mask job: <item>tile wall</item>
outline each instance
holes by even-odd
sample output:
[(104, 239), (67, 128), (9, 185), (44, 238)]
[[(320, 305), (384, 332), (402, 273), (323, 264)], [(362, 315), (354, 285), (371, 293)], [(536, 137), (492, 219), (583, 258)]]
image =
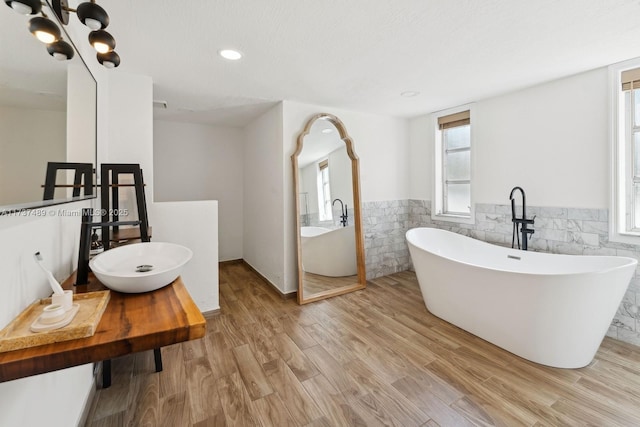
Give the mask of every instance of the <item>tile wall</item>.
[(410, 266), (410, 259), (408, 249), (405, 240), (405, 235), (410, 223), (409, 200), (395, 200), (391, 201), (362, 202), (362, 216), (364, 235), (365, 255), (367, 278), (371, 279), (402, 271), (408, 270)]

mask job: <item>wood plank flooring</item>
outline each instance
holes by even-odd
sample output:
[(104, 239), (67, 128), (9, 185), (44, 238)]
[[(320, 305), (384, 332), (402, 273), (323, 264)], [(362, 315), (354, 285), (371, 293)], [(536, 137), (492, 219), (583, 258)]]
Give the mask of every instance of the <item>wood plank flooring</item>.
[(356, 275), (351, 276), (333, 277), (325, 276), (304, 272), (303, 275), (303, 285), (305, 298), (310, 298), (315, 294), (335, 289), (346, 286), (352, 286), (358, 284), (358, 276)]
[(206, 338), (163, 348), (164, 372), (154, 373), (153, 352), (145, 352), (113, 360), (113, 387), (98, 391), (89, 415), (88, 426), (380, 426), (640, 426), (640, 348), (606, 338), (592, 363), (584, 369), (568, 370), (551, 368), (531, 363), (496, 347), (427, 313), (413, 272), (404, 272), (370, 281), (367, 289), (300, 307), (292, 300), (283, 300), (242, 263), (220, 267), (221, 313), (208, 321)]

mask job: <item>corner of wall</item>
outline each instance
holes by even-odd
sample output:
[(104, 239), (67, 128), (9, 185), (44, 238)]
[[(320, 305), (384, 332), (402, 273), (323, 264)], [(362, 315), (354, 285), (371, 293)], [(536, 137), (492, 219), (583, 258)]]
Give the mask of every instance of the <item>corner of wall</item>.
[(243, 200), (244, 219), (243, 224), (243, 258), (281, 291), (286, 293), (284, 262), (285, 244), (283, 179), (284, 181), (283, 120), (284, 103), (282, 102), (267, 111), (245, 127), (244, 155)]

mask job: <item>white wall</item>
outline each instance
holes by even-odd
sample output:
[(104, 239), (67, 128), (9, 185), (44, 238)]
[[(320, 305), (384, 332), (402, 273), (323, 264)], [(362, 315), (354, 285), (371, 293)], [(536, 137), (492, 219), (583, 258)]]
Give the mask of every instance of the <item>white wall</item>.
[(2, 140), (0, 147), (0, 182), (12, 184), (0, 186), (0, 205), (24, 203), (42, 199), (46, 169), (47, 161), (66, 161), (66, 111), (60, 111), (28, 109), (16, 107), (0, 106), (0, 133)]
[[(99, 112), (98, 116), (97, 179), (101, 183), (100, 163), (140, 163), (143, 172), (147, 205), (153, 201), (153, 168), (152, 145), (153, 141), (152, 114), (152, 82), (151, 77), (117, 71), (110, 73), (100, 70), (100, 79), (98, 85)], [(120, 220), (137, 220), (137, 206), (135, 200), (135, 191), (133, 187), (119, 189), (119, 208), (128, 211), (130, 215), (121, 215)], [(125, 176), (120, 183), (134, 183), (131, 177)], [(94, 208), (100, 207), (97, 203)]]
[(410, 176), (408, 194), (409, 199), (427, 200), (431, 200), (432, 187), (433, 183), (433, 173), (434, 139), (429, 135), (433, 135), (434, 130), (433, 121), (429, 115), (412, 118), (409, 123), (409, 137), (410, 141), (409, 154), (409, 164)]
[(193, 250), (193, 257), (185, 267), (181, 277), (189, 293), (202, 312), (207, 312), (219, 309), (218, 285), (219, 281), (218, 270), (218, 246), (212, 236), (218, 236), (218, 201), (203, 201), (152, 203), (149, 214), (153, 218), (154, 230), (154, 241), (177, 243)]
[[(474, 197), (476, 203), (489, 203), (508, 204), (511, 187), (520, 186), (526, 190), (528, 204), (538, 206), (588, 208), (608, 208), (609, 171), (608, 166), (608, 84), (606, 67), (504, 95), (477, 102), (475, 120), (473, 124), (474, 140)], [(411, 197), (430, 200), (434, 132), (428, 115), (411, 120)]]
[[(108, 75), (109, 97), (107, 101), (108, 105), (108, 122), (106, 152), (100, 153), (103, 157), (98, 159), (98, 163), (139, 163), (143, 171), (147, 204), (153, 200), (153, 120), (152, 103), (153, 97), (151, 77), (120, 72), (116, 72)], [(136, 209), (134, 188), (121, 191), (121, 207), (132, 211)]]
[(291, 163), (285, 161), (282, 146), (282, 123), (283, 105), (278, 104), (259, 117), (245, 128), (244, 154), (243, 205), (243, 259), (282, 291), (285, 291), (284, 262), (285, 254), (283, 232), (285, 218), (283, 210), (283, 191), (294, 192), (293, 184), (285, 188), (283, 181), (283, 169), (292, 169)]
[(242, 237), (243, 215), (243, 132), (239, 128), (154, 120), (154, 201), (178, 201), (217, 200), (219, 209), (219, 260), (224, 261), (243, 258)]
[(476, 195), (477, 201), (483, 203), (507, 202), (510, 189), (517, 184), (527, 190), (527, 200), (531, 205), (588, 208), (608, 208), (608, 115), (608, 76), (606, 68), (596, 70), (537, 86), (526, 90), (495, 98), (479, 103), (477, 111), (477, 168), (480, 173)]

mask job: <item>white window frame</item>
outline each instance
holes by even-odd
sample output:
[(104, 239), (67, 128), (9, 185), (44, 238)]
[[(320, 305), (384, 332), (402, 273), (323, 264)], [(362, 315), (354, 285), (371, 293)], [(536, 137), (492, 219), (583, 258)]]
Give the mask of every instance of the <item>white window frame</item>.
[(333, 215), (331, 207), (331, 190), (329, 165), (328, 162), (326, 168), (328, 183), (328, 199), (324, 189), (324, 183), (323, 171), (320, 167), (321, 163), (329, 160), (326, 158), (316, 163), (317, 173), (318, 200), (319, 208), (319, 221), (329, 221), (333, 220)]
[[(468, 224), (475, 224), (474, 182), (475, 146), (474, 130), (475, 126), (475, 104), (468, 104), (437, 112), (432, 114), (432, 122), (434, 138), (433, 175), (431, 218), (438, 221), (447, 221)], [(448, 214), (444, 213), (443, 176), (443, 151), (442, 131), (439, 129), (438, 120), (441, 117), (469, 110), (470, 120), (470, 211), (469, 215), (461, 214)]]
[(610, 160), (611, 171), (610, 182), (610, 203), (609, 236), (610, 241), (640, 245), (640, 231), (626, 231), (626, 225), (628, 220), (633, 213), (633, 207), (628, 198), (632, 197), (633, 150), (633, 142), (630, 134), (625, 126), (626, 103), (624, 93), (621, 89), (621, 75), (623, 71), (640, 67), (640, 57), (609, 66), (609, 105)]

